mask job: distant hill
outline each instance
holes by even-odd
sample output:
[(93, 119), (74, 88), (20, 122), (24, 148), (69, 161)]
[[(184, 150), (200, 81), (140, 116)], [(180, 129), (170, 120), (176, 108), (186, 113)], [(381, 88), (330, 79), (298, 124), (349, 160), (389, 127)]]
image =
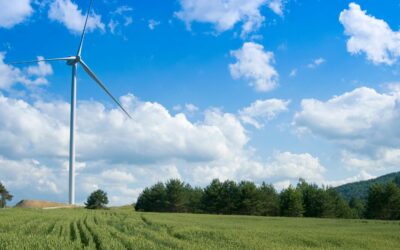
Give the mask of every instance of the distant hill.
[(14, 206), (17, 208), (40, 208), (44, 209), (59, 208), (71, 208), (75, 207), (75, 206), (62, 203), (51, 202), (49, 201), (29, 200), (22, 200)]
[(353, 197), (359, 198), (363, 200), (367, 198), (369, 187), (377, 183), (385, 184), (394, 181), (395, 178), (398, 177), (400, 178), (400, 172), (396, 172), (398, 173), (393, 173), (378, 177), (374, 179), (363, 181), (345, 184), (334, 188), (341, 196), (347, 200), (349, 200)]

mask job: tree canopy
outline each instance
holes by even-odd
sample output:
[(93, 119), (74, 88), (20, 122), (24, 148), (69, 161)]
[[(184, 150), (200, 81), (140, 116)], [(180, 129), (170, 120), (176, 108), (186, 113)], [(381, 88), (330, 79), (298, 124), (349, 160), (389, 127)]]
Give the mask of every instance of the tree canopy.
[(85, 204), (86, 208), (91, 209), (101, 209), (105, 208), (109, 201), (108, 200), (107, 193), (102, 190), (99, 189), (90, 194), (90, 195), (88, 198), (86, 203)]
[(1, 195), (0, 204), (0, 208), (2, 208), (6, 207), (7, 201), (11, 201), (13, 197), (2, 183), (0, 181), (0, 197)]

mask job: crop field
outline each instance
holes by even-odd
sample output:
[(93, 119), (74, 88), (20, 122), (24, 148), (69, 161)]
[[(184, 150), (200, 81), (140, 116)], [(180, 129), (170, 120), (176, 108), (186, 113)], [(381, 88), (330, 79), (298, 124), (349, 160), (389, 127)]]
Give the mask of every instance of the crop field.
[(399, 249), (400, 243), (400, 222), (393, 222), (358, 220), (317, 219), (264, 217), (230, 216), (179, 214), (140, 213), (129, 209), (115, 209), (96, 211), (83, 210), (79, 209), (38, 210), (20, 209), (6, 209), (0, 210), (0, 249)]

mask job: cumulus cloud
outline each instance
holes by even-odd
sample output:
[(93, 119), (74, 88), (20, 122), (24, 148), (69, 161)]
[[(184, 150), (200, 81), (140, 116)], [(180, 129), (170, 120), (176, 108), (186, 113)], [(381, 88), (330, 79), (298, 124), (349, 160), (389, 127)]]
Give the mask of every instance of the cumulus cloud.
[[(46, 76), (50, 75), (53, 73), (51, 65), (44, 62), (40, 62), (34, 66), (30, 66), (21, 70), (18, 68), (11, 65), (6, 64), (4, 61), (6, 54), (5, 52), (0, 52), (0, 89), (4, 89), (6, 90), (10, 89), (14, 85), (20, 83), (29, 86), (39, 85), (46, 84), (47, 82)], [(38, 57), (39, 59), (44, 57)]]
[(273, 52), (265, 51), (263, 46), (259, 44), (251, 42), (246, 42), (240, 50), (231, 51), (231, 55), (237, 60), (237, 62), (229, 65), (231, 75), (235, 79), (243, 78), (249, 81), (250, 86), (254, 87), (256, 91), (265, 92), (270, 91), (275, 88), (278, 84), (278, 80), (279, 76), (272, 64), (274, 63), (274, 56)]
[(8, 29), (13, 27), (18, 24), (23, 22), (32, 15), (33, 11), (32, 7), (31, 6), (31, 0), (24, 0), (12, 1), (2, 0), (4, 1), (0, 1), (0, 28), (6, 28)]
[(253, 103), (249, 106), (239, 111), (239, 116), (241, 120), (245, 123), (252, 125), (258, 129), (262, 128), (266, 122), (275, 118), (279, 114), (283, 112), (288, 111), (288, 106), (291, 101), (287, 101), (278, 99), (270, 99), (266, 100), (258, 100)]
[(192, 22), (208, 23), (213, 24), (218, 32), (223, 32), (231, 29), (238, 23), (242, 23), (242, 36), (243, 36), (260, 28), (265, 19), (265, 18), (261, 13), (262, 6), (266, 5), (278, 15), (282, 15), (283, 11), (283, 0), (217, 0), (213, 1), (201, 0), (179, 0), (181, 6), (181, 10), (175, 13), (177, 17), (184, 21), (189, 29)]
[(4, 52), (0, 52), (0, 88), (3, 89), (7, 89), (14, 84), (23, 80), (22, 74), (20, 70), (12, 66), (8, 65), (4, 63), (5, 54)]
[(341, 12), (339, 19), (345, 29), (345, 34), (350, 37), (347, 43), (347, 50), (352, 54), (356, 54), (365, 53), (368, 60), (373, 62), (375, 64), (384, 64), (391, 65), (396, 62), (396, 61), (400, 55), (400, 32), (392, 30), (387, 23), (383, 20), (367, 14), (367, 12), (361, 9), (360, 5), (354, 3), (350, 3), (349, 8)]
[(319, 183), (323, 183), (325, 179), (324, 179), (323, 175), (326, 170), (324, 166), (320, 163), (319, 159), (307, 153), (300, 154), (296, 154), (288, 152), (284, 152), (275, 154), (272, 162), (268, 166), (273, 175), (287, 177), (293, 179), (297, 179), (302, 177), (306, 178), (310, 181)]
[(321, 184), (325, 182), (324, 174), (327, 169), (320, 163), (319, 159), (307, 153), (296, 154), (289, 152), (276, 152), (269, 160), (264, 162), (255, 160), (256, 156), (249, 153), (238, 152), (235, 156), (228, 159), (218, 159), (218, 161), (211, 162), (195, 166), (191, 173), (194, 176), (203, 176), (199, 179), (193, 178), (194, 182), (203, 185), (215, 178), (223, 180), (229, 179), (236, 180), (273, 181), (278, 181), (290, 179), (295, 182), (300, 178), (304, 178), (309, 181)]
[(297, 112), (294, 118), (294, 124), (303, 132), (309, 132), (321, 136), (342, 146), (343, 148), (342, 159), (342, 163), (352, 169), (376, 170), (388, 169), (396, 167), (400, 162), (400, 149), (398, 146), (400, 142), (399, 118), (400, 116), (400, 93), (396, 87), (384, 93), (379, 93), (372, 88), (362, 87), (332, 98), (326, 101), (322, 101), (314, 99), (306, 99), (301, 102), (301, 111)]
[(362, 87), (335, 97), (325, 102), (314, 99), (308, 99), (302, 100), (301, 104), (302, 110), (295, 115), (295, 122), (297, 126), (304, 127), (316, 133), (332, 138), (364, 138), (367, 134), (371, 133), (379, 127), (383, 126), (389, 122), (396, 118), (397, 96), (392, 94), (385, 93), (381, 94), (370, 88)]
[[(74, 3), (70, 0), (55, 0), (50, 4), (50, 8), (48, 14), (50, 19), (58, 22), (63, 24), (70, 32), (77, 34), (81, 33), (83, 29), (86, 17), (78, 7), (78, 5)], [(87, 31), (93, 31), (97, 29), (104, 31), (105, 27), (101, 20), (101, 16), (96, 14), (92, 10), (92, 12), (89, 16), (87, 27)]]
[[(96, 160), (100, 154), (105, 158), (114, 161), (137, 163), (146, 162), (154, 162), (168, 158), (179, 158), (187, 160), (212, 160), (227, 152), (232, 144), (240, 143), (246, 137), (238, 124), (231, 124), (224, 120), (234, 120), (231, 116), (208, 112), (204, 124), (191, 124), (183, 114), (171, 115), (164, 107), (156, 103), (138, 102), (132, 111), (133, 120), (127, 119), (119, 110), (107, 110), (102, 104), (95, 102), (83, 102), (78, 105), (78, 131), (79, 137), (77, 141), (78, 154), (82, 160)], [(0, 125), (5, 143), (0, 146), (3, 153), (7, 149), (9, 155), (14, 155), (18, 157), (30, 157), (36, 155), (47, 155), (66, 156), (68, 141), (68, 123), (69, 105), (63, 102), (49, 103), (37, 102), (32, 105), (20, 100), (16, 100), (1, 96), (0, 101), (0, 114), (1, 118)], [(39, 142), (45, 137), (48, 143)]]
[(33, 193), (54, 194), (60, 194), (62, 183), (60, 183), (58, 177), (60, 172), (55, 169), (50, 168), (33, 159), (13, 160), (7, 159), (0, 155), (0, 180), (8, 186), (10, 190), (15, 192), (19, 191), (24, 195), (32, 195)]
[[(167, 109), (158, 103), (144, 102), (130, 94), (121, 98), (121, 102), (128, 108), (134, 119), (128, 119), (117, 109), (110, 109), (95, 101), (83, 101), (78, 104), (77, 113), (77, 159), (80, 166), (77, 170), (77, 180), (78, 200), (83, 201), (89, 193), (98, 188), (104, 188), (110, 195), (114, 204), (121, 204), (125, 202), (133, 202), (143, 187), (172, 178), (179, 178), (192, 183), (203, 185), (213, 178), (241, 180), (248, 179), (259, 181), (273, 178), (278, 182), (282, 178), (289, 179), (302, 177), (314, 181), (321, 179), (324, 167), (320, 164), (318, 159), (308, 154), (294, 154), (289, 152), (277, 153), (270, 159), (263, 162), (249, 145), (249, 138), (245, 129), (236, 114), (225, 113), (217, 109), (209, 109), (204, 112), (204, 118), (191, 123), (182, 112), (172, 116)], [(37, 101), (32, 103), (0, 95), (0, 156), (3, 164), (0, 175), (17, 186), (24, 181), (30, 185), (35, 185), (47, 191), (33, 190), (29, 196), (35, 198), (53, 197), (58, 200), (66, 199), (68, 177), (67, 166), (69, 135), (69, 104), (62, 101)], [(40, 178), (34, 175), (26, 174), (18, 175), (27, 167), (27, 174), (36, 170)], [(23, 192), (23, 186), (16, 191), (19, 196)], [(21, 166), (17, 172), (13, 170), (16, 164)]]
[(366, 153), (354, 151), (344, 150), (342, 153), (342, 160), (343, 165), (351, 169), (356, 169), (364, 171), (377, 171), (390, 169), (396, 170), (400, 164), (400, 148), (396, 147), (388, 147), (383, 145), (381, 146), (377, 145), (371, 152)]

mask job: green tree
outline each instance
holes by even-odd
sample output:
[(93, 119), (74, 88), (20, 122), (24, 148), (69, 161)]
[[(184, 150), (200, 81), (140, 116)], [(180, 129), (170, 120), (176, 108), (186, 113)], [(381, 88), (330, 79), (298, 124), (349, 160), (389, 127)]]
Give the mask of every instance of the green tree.
[(302, 214), (306, 217), (321, 217), (323, 216), (326, 209), (327, 196), (324, 189), (320, 188), (315, 184), (308, 184), (304, 179), (300, 179), (298, 184), (297, 187), (298, 191), (302, 194), (303, 205), (304, 209), (304, 214)]
[(385, 219), (394, 220), (400, 220), (400, 188), (394, 183), (388, 183), (385, 188), (385, 200), (386, 204), (385, 209), (385, 214), (387, 215)]
[(105, 208), (109, 201), (108, 200), (107, 193), (102, 190), (99, 189), (90, 194), (90, 195), (88, 198), (86, 203), (85, 204), (86, 208), (91, 209), (101, 209)]
[(257, 189), (258, 193), (258, 197), (257, 210), (259, 214), (259, 215), (266, 216), (278, 216), (279, 214), (279, 195), (275, 189), (272, 185), (268, 185), (263, 182)]
[(156, 184), (149, 188), (145, 188), (139, 196), (137, 201), (135, 205), (135, 210), (139, 211), (154, 212), (163, 212), (167, 210), (166, 193), (166, 189), (164, 184), (160, 182), (156, 183)]
[(280, 213), (282, 216), (293, 217), (299, 217), (303, 216), (304, 209), (303, 207), (303, 203), (301, 193), (296, 189), (291, 186), (289, 186), (289, 187), (281, 192), (280, 197)]
[(172, 212), (185, 212), (187, 211), (186, 207), (188, 200), (188, 191), (190, 190), (187, 190), (184, 183), (177, 179), (172, 179), (167, 182), (165, 186), (166, 194), (166, 199), (167, 211)]
[(214, 213), (218, 214), (222, 212), (220, 211), (221, 207), (221, 198), (222, 184), (218, 179), (214, 179), (204, 190), (204, 194), (202, 200), (203, 210), (208, 213)]
[(326, 194), (325, 210), (323, 216), (323, 217), (336, 218), (351, 218), (353, 217), (353, 213), (348, 204), (337, 192), (334, 188), (329, 188), (325, 190)]
[(397, 175), (394, 180), (394, 182), (400, 189), (400, 175)]
[(242, 181), (238, 186), (239, 197), (239, 201), (237, 205), (238, 208), (237, 211), (239, 214), (250, 215), (259, 215), (260, 213), (258, 204), (259, 202), (259, 193), (257, 189), (257, 186), (252, 182), (246, 181)]
[(187, 208), (188, 212), (193, 213), (202, 213), (203, 211), (202, 201), (204, 193), (204, 190), (201, 188), (197, 187), (193, 188), (188, 184), (187, 183), (186, 189), (188, 193)]
[(384, 216), (383, 212), (385, 204), (384, 196), (384, 185), (382, 184), (375, 184), (370, 187), (368, 194), (366, 213), (367, 218), (372, 219), (384, 219), (385, 216)]
[(368, 218), (372, 219), (395, 220), (400, 220), (400, 188), (393, 182), (392, 182), (385, 185), (381, 184), (376, 184), (371, 187), (369, 191), (368, 196), (366, 214)]
[(240, 200), (239, 188), (236, 182), (228, 180), (227, 180), (222, 183), (220, 197), (218, 200), (218, 210), (223, 214), (237, 214), (238, 212), (238, 208)]
[(349, 202), (349, 206), (352, 210), (353, 216), (351, 217), (356, 218), (363, 218), (365, 213), (365, 204), (358, 198), (352, 197)]
[(6, 205), (7, 201), (11, 201), (13, 197), (2, 183), (0, 181), (0, 197), (1, 195), (0, 204), (0, 208), (2, 208), (6, 207)]

